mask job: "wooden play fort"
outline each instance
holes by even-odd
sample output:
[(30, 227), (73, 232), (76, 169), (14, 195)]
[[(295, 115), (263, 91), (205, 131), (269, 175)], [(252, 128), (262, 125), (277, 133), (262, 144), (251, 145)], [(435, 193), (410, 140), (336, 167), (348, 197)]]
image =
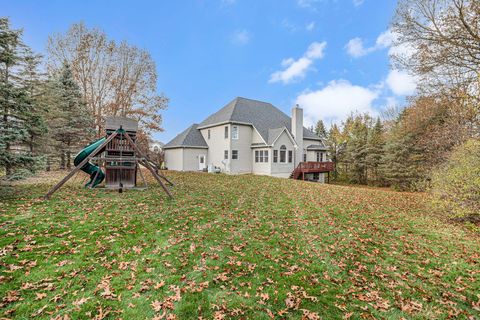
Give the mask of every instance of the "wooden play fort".
[[(150, 171), (150, 172), (169, 197), (172, 198), (171, 193), (162, 180), (171, 186), (174, 186), (164, 175), (160, 174), (158, 169), (137, 146), (137, 138), (138, 122), (132, 119), (114, 117), (106, 118), (105, 132), (105, 136), (95, 141), (84, 148), (77, 154), (74, 160), (75, 168), (49, 191), (45, 196), (46, 200), (66, 182), (76, 174), (80, 169), (89, 175), (90, 179), (85, 185), (86, 188), (98, 188), (104, 180), (104, 189), (115, 189), (121, 192), (125, 189), (144, 189), (148, 187), (147, 183), (139, 166), (140, 164)], [(140, 177), (142, 181), (142, 186), (137, 185)]]

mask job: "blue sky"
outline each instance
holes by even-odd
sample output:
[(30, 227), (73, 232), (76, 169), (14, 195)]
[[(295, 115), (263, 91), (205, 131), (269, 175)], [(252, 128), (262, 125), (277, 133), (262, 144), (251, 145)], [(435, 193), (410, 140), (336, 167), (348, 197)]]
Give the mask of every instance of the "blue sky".
[(13, 27), (24, 29), (24, 41), (39, 53), (44, 52), (48, 35), (58, 32), (65, 32), (72, 23), (83, 21), (89, 26), (102, 28), (111, 38), (127, 41), (150, 52), (157, 66), (158, 76), (158, 89), (171, 99), (169, 109), (163, 112), (165, 132), (154, 134), (155, 138), (166, 142), (192, 123), (201, 121), (237, 96), (241, 96), (270, 102), (288, 114), (295, 103), (299, 103), (305, 110), (305, 120), (308, 125), (322, 118), (327, 124), (344, 119), (347, 114), (355, 110), (377, 114), (387, 106), (400, 104), (416, 88), (414, 79), (401, 71), (390, 70), (389, 53), (399, 49), (391, 46), (393, 35), (388, 29), (397, 2), (392, 0), (265, 0), (119, 1), (34, 1), (10, 1), (0, 0), (1, 16), (10, 16)]

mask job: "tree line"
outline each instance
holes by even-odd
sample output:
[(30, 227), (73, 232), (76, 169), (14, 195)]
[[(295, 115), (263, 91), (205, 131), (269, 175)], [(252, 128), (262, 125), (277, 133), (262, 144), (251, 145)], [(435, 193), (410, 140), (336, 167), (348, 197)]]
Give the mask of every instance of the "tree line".
[(328, 131), (320, 120), (314, 129), (327, 143), (332, 161), (336, 163), (335, 178), (339, 181), (392, 187), (399, 190), (412, 190), (429, 191), (433, 194), (436, 207), (468, 220), (480, 223), (480, 23), (480, 2), (464, 0), (400, 0), (390, 30), (394, 36), (394, 46), (404, 50), (394, 50), (392, 57), (394, 67), (408, 72), (419, 80), (417, 94), (409, 98), (408, 105), (398, 112), (389, 112), (382, 119), (360, 114), (353, 114), (340, 124), (333, 124)]
[(162, 130), (160, 111), (168, 106), (168, 99), (162, 94), (157, 93), (156, 83), (157, 75), (155, 64), (149, 53), (125, 42), (118, 43), (108, 38), (102, 30), (89, 28), (82, 23), (72, 25), (66, 33), (49, 36), (46, 58), (34, 53), (22, 40), (22, 31), (13, 29), (7, 18), (0, 18), (0, 165), (8, 179), (18, 179), (32, 174), (41, 169), (64, 168), (71, 168), (73, 155), (83, 146), (95, 138), (103, 135), (105, 116), (121, 116), (133, 118), (139, 121), (141, 131), (137, 134), (141, 147), (148, 148), (149, 133)]

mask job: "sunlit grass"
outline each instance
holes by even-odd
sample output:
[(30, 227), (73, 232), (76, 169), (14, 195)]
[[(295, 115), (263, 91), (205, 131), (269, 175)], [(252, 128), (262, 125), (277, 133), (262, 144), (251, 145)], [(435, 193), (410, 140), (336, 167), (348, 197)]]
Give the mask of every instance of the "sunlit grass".
[(175, 184), (172, 190), (175, 200), (168, 200), (162, 190), (150, 180), (151, 188), (145, 191), (127, 191), (121, 194), (109, 191), (81, 189), (80, 178), (61, 189), (48, 202), (39, 199), (60, 175), (48, 180), (40, 179), (1, 190), (0, 251), (1, 271), (0, 276), (1, 310), (5, 318), (109, 318), (140, 319), (157, 317), (185, 319), (198, 318), (296, 318), (317, 319), (373, 317), (380, 318), (418, 318), (477, 317), (479, 313), (479, 241), (459, 227), (448, 224), (429, 214), (423, 204), (425, 195), (372, 189), (325, 185), (259, 176), (235, 176), (168, 172)]

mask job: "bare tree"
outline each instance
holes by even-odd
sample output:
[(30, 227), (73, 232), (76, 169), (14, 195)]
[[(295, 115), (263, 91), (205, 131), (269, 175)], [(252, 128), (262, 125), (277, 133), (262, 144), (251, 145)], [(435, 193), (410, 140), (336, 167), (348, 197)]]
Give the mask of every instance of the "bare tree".
[(398, 54), (394, 55), (396, 65), (408, 69), (415, 74), (423, 77), (426, 81), (425, 85), (431, 89), (438, 85), (451, 87), (452, 84), (466, 86), (477, 86), (469, 91), (478, 93), (478, 84), (480, 57), (480, 2), (476, 0), (400, 0), (392, 26), (392, 31), (398, 36), (395, 40), (394, 46), (409, 46), (417, 52), (413, 55), (406, 55)]
[(476, 0), (400, 0), (397, 9), (392, 25), (392, 32), (396, 35), (393, 46), (410, 48), (416, 53), (412, 54), (401, 54), (402, 50), (393, 56), (396, 67), (405, 68), (420, 78), (420, 87), (423, 95), (430, 96), (435, 96), (445, 101), (454, 101), (466, 109), (469, 117), (474, 114), (473, 118), (476, 134), (480, 134), (478, 126), (480, 121), (480, 2)]
[(75, 80), (79, 83), (83, 96), (95, 119), (95, 126), (99, 135), (103, 129), (103, 121), (105, 115), (135, 117), (146, 132), (162, 130), (159, 111), (167, 107), (168, 99), (163, 95), (157, 94), (156, 86), (157, 76), (155, 63), (148, 52), (129, 45), (125, 42), (118, 44), (108, 38), (104, 32), (98, 29), (86, 27), (84, 23), (79, 23), (71, 26), (65, 34), (55, 34), (49, 38), (47, 49), (48, 55), (48, 68), (51, 73), (57, 72), (65, 62), (71, 65)]

